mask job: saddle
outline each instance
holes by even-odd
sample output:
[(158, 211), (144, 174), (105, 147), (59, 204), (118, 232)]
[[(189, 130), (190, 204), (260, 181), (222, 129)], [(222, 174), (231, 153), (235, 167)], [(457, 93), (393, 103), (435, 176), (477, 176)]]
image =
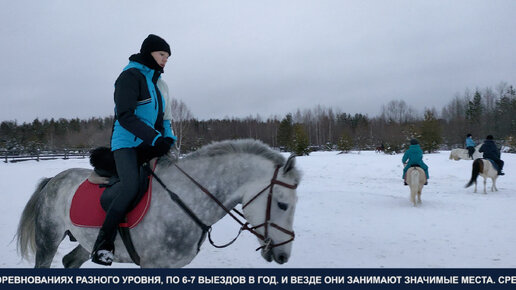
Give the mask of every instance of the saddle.
[[(112, 201), (116, 196), (114, 192), (109, 189), (119, 181), (114, 164), (114, 159), (112, 153), (109, 148), (101, 147), (92, 151), (90, 157), (90, 162), (94, 169), (90, 176), (79, 186), (72, 199), (70, 210), (70, 221), (76, 226), (83, 227), (100, 228), (105, 220), (106, 212)], [(157, 163), (156, 160), (152, 160), (152, 170), (147, 162), (140, 167), (139, 182), (139, 190), (123, 223), (119, 224), (118, 230), (121, 238), (133, 262), (138, 265), (140, 264), (140, 258), (134, 247), (129, 230), (139, 224), (147, 212), (150, 206), (152, 187), (152, 182), (151, 175)]]
[[(111, 186), (119, 182), (118, 178), (115, 176), (108, 178), (100, 176), (94, 171), (78, 188), (73, 197), (70, 209), (70, 217), (71, 221), (75, 226), (84, 227), (100, 228), (102, 225), (106, 216), (106, 212), (112, 200), (116, 197), (114, 192), (111, 190)], [(126, 222), (119, 225), (122, 227), (134, 228), (144, 217), (150, 205), (152, 186), (152, 181), (147, 170), (149, 169), (141, 168), (140, 173), (139, 192), (126, 216)]]

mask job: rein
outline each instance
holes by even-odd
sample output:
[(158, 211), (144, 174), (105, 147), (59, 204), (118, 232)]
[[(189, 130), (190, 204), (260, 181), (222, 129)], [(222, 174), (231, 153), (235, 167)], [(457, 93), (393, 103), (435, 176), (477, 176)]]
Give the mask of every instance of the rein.
[[(264, 188), (242, 207), (242, 209), (246, 207), (255, 200), (259, 196), (269, 188), (265, 222), (254, 227), (250, 227), (248, 222), (243, 222), (220, 202), (211, 192), (204, 187), (186, 172), (176, 164), (173, 165), (180, 171), (207, 195), (214, 201), (228, 214), (237, 222), (241, 225), (241, 227), (236, 237), (228, 243), (224, 245), (216, 245), (211, 238), (211, 227), (203, 226), (207, 227), (208, 237), (211, 244), (217, 248), (224, 248), (236, 241), (242, 231), (246, 230), (252, 233), (260, 240), (264, 241), (264, 245), (255, 250), (263, 249), (268, 250), (286, 244), (294, 240), (295, 236), (294, 232), (286, 229), (280, 226), (270, 222), (273, 189), (274, 185), (282, 186), (291, 189), (296, 189), (298, 185), (291, 185), (277, 180), (277, 178), (280, 166), (276, 167), (273, 177), (269, 185)], [(274, 245), (268, 235), (269, 231), (269, 226), (273, 227), (290, 236), (291, 238), (283, 242)], [(233, 212), (245, 219), (244, 215), (239, 211), (233, 208)], [(262, 235), (255, 230), (263, 226), (264, 228), (264, 235)], [(192, 218), (195, 216), (194, 220), (199, 220), (191, 210), (189, 214)], [(158, 180), (170, 194), (171, 192), (166, 188), (162, 182), (158, 179)]]
[(199, 252), (200, 251), (200, 247), (205, 236), (207, 232), (210, 233), (211, 231), (211, 226), (208, 226), (203, 223), (184, 202), (180, 199), (178, 195), (169, 189), (167, 187), (161, 179), (155, 174), (153, 170), (149, 170), (151, 174), (169, 194), (170, 198), (184, 210), (194, 221), (202, 230), (202, 234), (200, 239), (198, 243), (198, 247), (197, 251)]

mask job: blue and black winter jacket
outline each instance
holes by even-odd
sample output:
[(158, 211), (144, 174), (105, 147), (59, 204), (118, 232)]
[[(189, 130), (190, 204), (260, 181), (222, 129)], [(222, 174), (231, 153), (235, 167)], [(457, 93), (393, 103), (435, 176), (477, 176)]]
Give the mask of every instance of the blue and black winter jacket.
[(158, 79), (160, 78), (160, 72), (149, 68), (141, 63), (134, 61), (130, 61), (118, 78), (115, 83), (114, 102), (115, 100), (115, 119), (111, 141), (111, 147), (112, 151), (123, 148), (130, 148), (137, 147), (143, 144), (153, 146), (155, 142), (160, 136), (169, 137), (175, 140), (177, 139), (173, 134), (171, 128), (170, 120), (164, 120), (165, 105), (165, 101), (157, 86)]
[(471, 137), (467, 137), (466, 140), (466, 147), (475, 147), (476, 145), (472, 138)]

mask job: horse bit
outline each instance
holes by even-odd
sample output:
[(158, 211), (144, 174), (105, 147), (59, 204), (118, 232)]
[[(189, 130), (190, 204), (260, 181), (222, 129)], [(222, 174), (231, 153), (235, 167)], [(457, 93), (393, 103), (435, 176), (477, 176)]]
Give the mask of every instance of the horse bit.
[[(266, 216), (265, 222), (259, 225), (250, 228), (248, 222), (243, 222), (238, 218), (229, 210), (210, 192), (192, 177), (176, 164), (173, 165), (180, 171), (198, 187), (213, 200), (228, 214), (237, 222), (241, 225), (241, 227), (236, 237), (228, 243), (223, 245), (216, 245), (211, 238), (211, 226), (206, 226), (179, 198), (176, 194), (169, 190), (161, 180), (151, 171), (153, 176), (163, 187), (169, 194), (172, 199), (191, 217), (199, 225), (203, 231), (203, 235), (198, 244), (199, 249), (205, 233), (208, 232), (208, 237), (211, 244), (217, 248), (224, 248), (234, 243), (243, 230), (247, 230), (253, 234), (259, 239), (263, 241), (264, 245), (255, 249), (258, 250), (263, 249), (264, 251), (268, 251), (275, 247), (283, 245), (293, 241), (295, 237), (295, 233), (284, 228), (272, 222), (270, 222), (273, 190), (274, 185), (282, 186), (291, 189), (297, 189), (297, 184), (291, 185), (278, 180), (277, 178), (280, 166), (276, 167), (272, 178), (269, 184), (246, 203), (242, 206), (242, 210), (249, 205), (268, 189)], [(269, 236), (269, 226), (275, 228), (291, 237), (287, 240), (280, 243), (274, 244)], [(261, 227), (264, 227), (264, 235), (260, 234), (255, 230)], [(233, 208), (232, 210), (240, 216), (245, 219), (244, 215), (239, 211)]]

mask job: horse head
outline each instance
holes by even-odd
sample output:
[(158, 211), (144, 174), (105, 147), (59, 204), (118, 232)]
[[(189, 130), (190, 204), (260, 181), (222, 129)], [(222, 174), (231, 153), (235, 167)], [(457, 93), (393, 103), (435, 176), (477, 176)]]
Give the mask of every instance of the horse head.
[(269, 185), (256, 194), (256, 186), (251, 187), (244, 193), (243, 200), (243, 214), (246, 219), (252, 226), (247, 228), (259, 239), (262, 257), (269, 262), (273, 260), (280, 264), (286, 263), (290, 257), (292, 245), (294, 238), (293, 224), (295, 208), (297, 200), (297, 194), (296, 189), (300, 179), (300, 174), (295, 168), (295, 157), (291, 156), (283, 166), (276, 166)]

